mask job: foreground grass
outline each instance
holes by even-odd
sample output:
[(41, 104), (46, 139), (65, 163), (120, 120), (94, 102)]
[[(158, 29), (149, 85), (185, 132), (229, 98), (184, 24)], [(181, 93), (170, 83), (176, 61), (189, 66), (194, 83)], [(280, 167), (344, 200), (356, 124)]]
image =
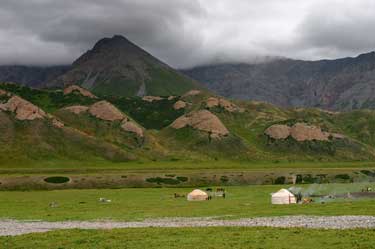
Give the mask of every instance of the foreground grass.
[(32, 234), (13, 237), (0, 237), (0, 247), (5, 248), (14, 249), (29, 248), (27, 249), (40, 248), (58, 248), (62, 249), (97, 248), (130, 248), (134, 249), (153, 248), (178, 248), (182, 249), (201, 248), (214, 248), (218, 249), (223, 248), (265, 248), (270, 249), (275, 248), (279, 249), (286, 248), (290, 249), (297, 248), (307, 249), (308, 248), (349, 248), (356, 249), (375, 248), (372, 238), (375, 236), (375, 230), (328, 230), (306, 229), (250, 228), (221, 227), (217, 228), (144, 228), (108, 230), (63, 230), (37, 234)]
[[(270, 194), (285, 186), (271, 185), (273, 186), (258, 186), (226, 187), (227, 194), (225, 199), (219, 198), (204, 202), (189, 202), (184, 198), (173, 198), (174, 193), (186, 194), (192, 190), (184, 188), (160, 188), (120, 189), (111, 189), (36, 191), (21, 192), (17, 191), (6, 191), (0, 192), (0, 218), (48, 220), (52, 221), (65, 220), (88, 220), (103, 219), (126, 220), (141, 220), (149, 218), (172, 217), (198, 217), (217, 216), (221, 218), (233, 218), (267, 216), (294, 215), (375, 215), (375, 199), (364, 199), (358, 200), (344, 199), (323, 204), (315, 203), (308, 205), (270, 205)], [(327, 185), (303, 185), (304, 190), (322, 194), (337, 193), (345, 193), (349, 191), (359, 191), (365, 186), (375, 187), (375, 184), (329, 184)], [(111, 199), (111, 203), (101, 203), (97, 200), (101, 197)], [(57, 203), (57, 207), (49, 207), (52, 202)]]

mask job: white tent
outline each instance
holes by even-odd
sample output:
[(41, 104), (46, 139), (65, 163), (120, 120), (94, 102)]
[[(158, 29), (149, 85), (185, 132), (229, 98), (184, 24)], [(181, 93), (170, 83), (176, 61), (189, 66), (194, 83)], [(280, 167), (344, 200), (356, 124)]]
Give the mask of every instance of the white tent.
[(277, 192), (272, 194), (271, 196), (271, 200), (272, 204), (289, 204), (296, 203), (296, 197), (289, 191), (285, 189), (281, 189)]
[(208, 194), (205, 192), (201, 190), (197, 189), (194, 190), (187, 195), (187, 200), (190, 201), (198, 201), (207, 200), (208, 198)]

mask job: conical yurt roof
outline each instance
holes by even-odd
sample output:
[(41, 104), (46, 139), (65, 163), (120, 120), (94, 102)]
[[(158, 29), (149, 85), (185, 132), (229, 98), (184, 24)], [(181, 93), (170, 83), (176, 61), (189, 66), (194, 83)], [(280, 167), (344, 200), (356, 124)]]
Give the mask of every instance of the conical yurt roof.
[(286, 189), (281, 189), (275, 193), (272, 194), (272, 197), (277, 197), (281, 196), (279, 197), (286, 196), (294, 196), (291, 192)]
[(193, 190), (193, 191), (189, 193), (189, 195), (196, 196), (203, 196), (201, 195), (207, 196), (207, 193), (199, 189), (197, 189)]

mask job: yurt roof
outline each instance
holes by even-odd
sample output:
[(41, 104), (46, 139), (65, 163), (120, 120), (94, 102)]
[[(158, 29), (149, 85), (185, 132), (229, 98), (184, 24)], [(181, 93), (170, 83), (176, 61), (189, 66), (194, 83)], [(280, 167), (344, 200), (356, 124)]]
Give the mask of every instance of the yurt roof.
[(188, 194), (190, 195), (207, 195), (207, 193), (199, 189), (197, 189), (193, 190), (193, 191)]
[(277, 192), (272, 194), (273, 197), (282, 196), (294, 196), (291, 192), (286, 189), (281, 189)]

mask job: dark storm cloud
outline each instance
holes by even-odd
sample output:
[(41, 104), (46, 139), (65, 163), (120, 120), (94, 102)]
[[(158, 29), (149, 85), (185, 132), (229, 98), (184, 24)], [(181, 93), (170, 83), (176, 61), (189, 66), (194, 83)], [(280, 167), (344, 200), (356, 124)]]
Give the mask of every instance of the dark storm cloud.
[(374, 49), (374, 34), (371, 29), (375, 23), (373, 1), (367, 0), (328, 1), (320, 0), (270, 0), (266, 1), (226, 0), (73, 0), (0, 0), (0, 64), (55, 64), (70, 63), (86, 50), (92, 47), (97, 40), (117, 34), (124, 35), (159, 58), (176, 67), (185, 67), (214, 62), (248, 62), (261, 61), (266, 56), (281, 56), (307, 59), (330, 58), (350, 55)]

